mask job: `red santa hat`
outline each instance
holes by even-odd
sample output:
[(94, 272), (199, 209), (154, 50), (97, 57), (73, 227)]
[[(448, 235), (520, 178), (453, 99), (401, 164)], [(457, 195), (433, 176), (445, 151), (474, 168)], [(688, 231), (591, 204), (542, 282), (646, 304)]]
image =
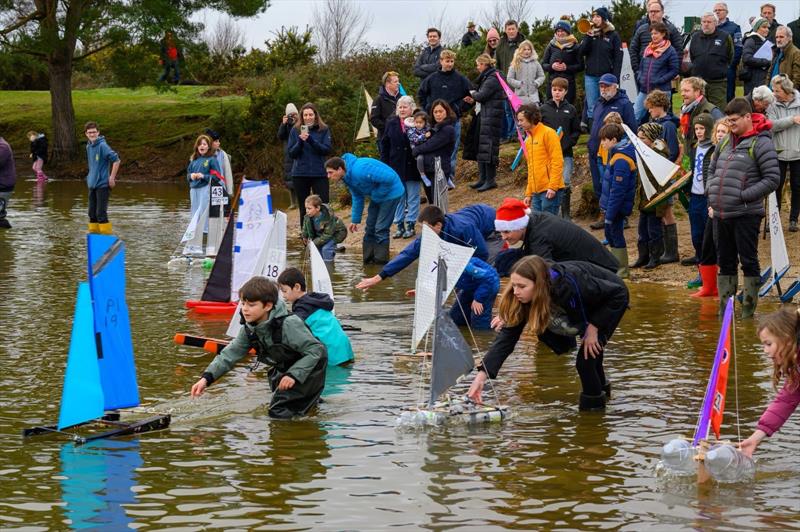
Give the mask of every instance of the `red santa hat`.
[(530, 211), (522, 201), (515, 198), (505, 198), (496, 212), (495, 227), (496, 231), (512, 231), (526, 228), (528, 224)]

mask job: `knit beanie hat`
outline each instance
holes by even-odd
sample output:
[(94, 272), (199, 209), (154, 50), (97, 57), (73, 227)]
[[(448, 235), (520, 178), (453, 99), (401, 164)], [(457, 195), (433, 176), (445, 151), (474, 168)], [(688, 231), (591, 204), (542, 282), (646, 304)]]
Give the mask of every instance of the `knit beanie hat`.
[(554, 31), (561, 29), (568, 33), (568, 34), (572, 34), (572, 30), (570, 25), (568, 21), (564, 20), (560, 20), (555, 24)]
[(599, 16), (604, 20), (610, 22), (612, 21), (612, 16), (609, 11), (606, 7), (600, 7), (595, 9), (594, 8), (593, 14), (595, 14)]
[(649, 122), (641, 125), (638, 129), (637, 133), (640, 132), (648, 139), (651, 141), (654, 141), (660, 138), (663, 134), (663, 125), (653, 122)]
[(491, 39), (495, 38), (499, 40), (500, 36), (498, 30), (493, 27), (488, 30), (486, 38), (487, 38), (487, 41)]
[(528, 224), (530, 211), (521, 200), (514, 198), (505, 198), (496, 212), (495, 227), (496, 231), (512, 231), (526, 228)]
[(299, 115), (299, 113), (297, 107), (292, 103), (288, 103), (285, 108), (285, 115), (287, 115), (288, 116), (292, 114)]
[(706, 140), (710, 140), (713, 131), (714, 123), (713, 118), (710, 113), (701, 113), (695, 117), (693, 121), (693, 126), (699, 124), (705, 127), (706, 132), (705, 136)]
[(761, 26), (765, 25), (769, 25), (769, 21), (765, 18), (761, 17), (757, 17), (752, 23), (752, 31), (757, 31)]

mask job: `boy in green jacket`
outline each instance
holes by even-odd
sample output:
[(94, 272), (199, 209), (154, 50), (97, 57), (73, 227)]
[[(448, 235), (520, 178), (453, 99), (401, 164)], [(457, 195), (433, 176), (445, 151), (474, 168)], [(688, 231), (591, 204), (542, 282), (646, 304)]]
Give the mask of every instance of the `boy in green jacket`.
[(330, 261), (334, 259), (336, 250), (336, 245), (344, 241), (347, 235), (347, 229), (331, 208), (322, 202), (321, 197), (315, 194), (307, 197), (305, 201), (305, 207), (306, 215), (303, 222), (302, 236), (305, 243), (311, 240), (320, 251), (323, 260)]
[(191, 389), (192, 398), (201, 395), (210, 384), (232, 369), (237, 362), (246, 356), (251, 348), (255, 349), (258, 361), (269, 366), (268, 374), (270, 387), (273, 392), (268, 414), (273, 418), (288, 418), (305, 415), (317, 404), (324, 387), (327, 362), (327, 352), (323, 344), (315, 338), (301, 318), (289, 313), (285, 304), (278, 296), (279, 290), (276, 284), (264, 277), (254, 277), (241, 286), (239, 293), (242, 308), (243, 326), (235, 339), (218, 354)]

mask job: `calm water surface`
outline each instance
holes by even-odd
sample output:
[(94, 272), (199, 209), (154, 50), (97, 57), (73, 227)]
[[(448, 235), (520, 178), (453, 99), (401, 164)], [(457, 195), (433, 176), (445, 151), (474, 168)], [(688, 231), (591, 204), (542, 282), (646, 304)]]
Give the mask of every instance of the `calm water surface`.
[[(43, 192), (24, 181), (11, 200), (12, 229), (0, 235), (0, 529), (255, 529), (496, 528), (580, 530), (700, 529), (705, 530), (791, 529), (800, 528), (800, 428), (797, 415), (759, 451), (755, 482), (699, 489), (692, 481), (659, 479), (654, 471), (660, 446), (671, 438), (692, 433), (717, 340), (716, 302), (691, 300), (687, 291), (633, 284), (631, 307), (605, 355), (614, 393), (606, 413), (577, 413), (578, 384), (571, 358), (537, 351), (530, 339), (522, 343), (504, 367), (496, 388), (515, 416), (503, 425), (409, 433), (394, 430), (395, 417), (418, 398), (418, 364), (392, 356), (410, 346), (412, 302), (401, 294), (414, 283), (410, 269), (363, 295), (352, 287), (364, 274), (358, 257), (347, 253), (337, 257), (333, 278), (339, 318), (363, 330), (352, 334), (357, 364), (332, 374), (318, 416), (298, 421), (278, 422), (267, 420), (268, 385), (262, 372), (250, 374), (244, 364), (214, 385), (204, 397), (192, 401), (186, 393), (211, 358), (205, 352), (172, 344), (176, 331), (222, 336), (226, 322), (187, 315), (182, 302), (200, 296), (205, 278), (201, 270), (170, 271), (165, 266), (188, 221), (189, 201), (184, 185), (120, 184), (114, 191), (110, 212), (115, 231), (127, 244), (128, 296), (142, 401), (149, 409), (172, 412), (172, 428), (135, 439), (99, 442), (78, 447), (54, 436), (22, 442), (21, 428), (57, 418), (77, 282), (85, 279), (85, 188), (81, 182), (51, 182)], [(736, 394), (742, 436), (748, 435), (771, 396), (769, 362), (760, 354), (752, 322), (737, 326), (737, 375), (731, 375), (724, 435), (737, 440)], [(299, 242), (291, 241), (289, 263), (298, 265), (302, 257)], [(481, 350), (489, 344), (490, 335), (476, 336)], [(775, 305), (761, 304), (761, 313)]]

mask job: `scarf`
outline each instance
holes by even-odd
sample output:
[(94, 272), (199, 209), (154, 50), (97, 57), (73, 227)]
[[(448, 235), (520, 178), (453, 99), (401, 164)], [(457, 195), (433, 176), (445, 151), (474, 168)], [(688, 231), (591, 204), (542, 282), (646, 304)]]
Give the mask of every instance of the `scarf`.
[(703, 94), (694, 101), (688, 104), (683, 105), (681, 108), (680, 125), (681, 132), (685, 137), (689, 132), (691, 112), (699, 105), (703, 98)]
[(560, 49), (568, 49), (577, 44), (577, 39), (572, 35), (568, 35), (563, 38), (559, 38), (554, 36), (550, 44)]
[(667, 39), (664, 39), (659, 45), (655, 45), (652, 41), (646, 48), (643, 55), (646, 57), (652, 56), (657, 59), (671, 46), (671, 42)]

